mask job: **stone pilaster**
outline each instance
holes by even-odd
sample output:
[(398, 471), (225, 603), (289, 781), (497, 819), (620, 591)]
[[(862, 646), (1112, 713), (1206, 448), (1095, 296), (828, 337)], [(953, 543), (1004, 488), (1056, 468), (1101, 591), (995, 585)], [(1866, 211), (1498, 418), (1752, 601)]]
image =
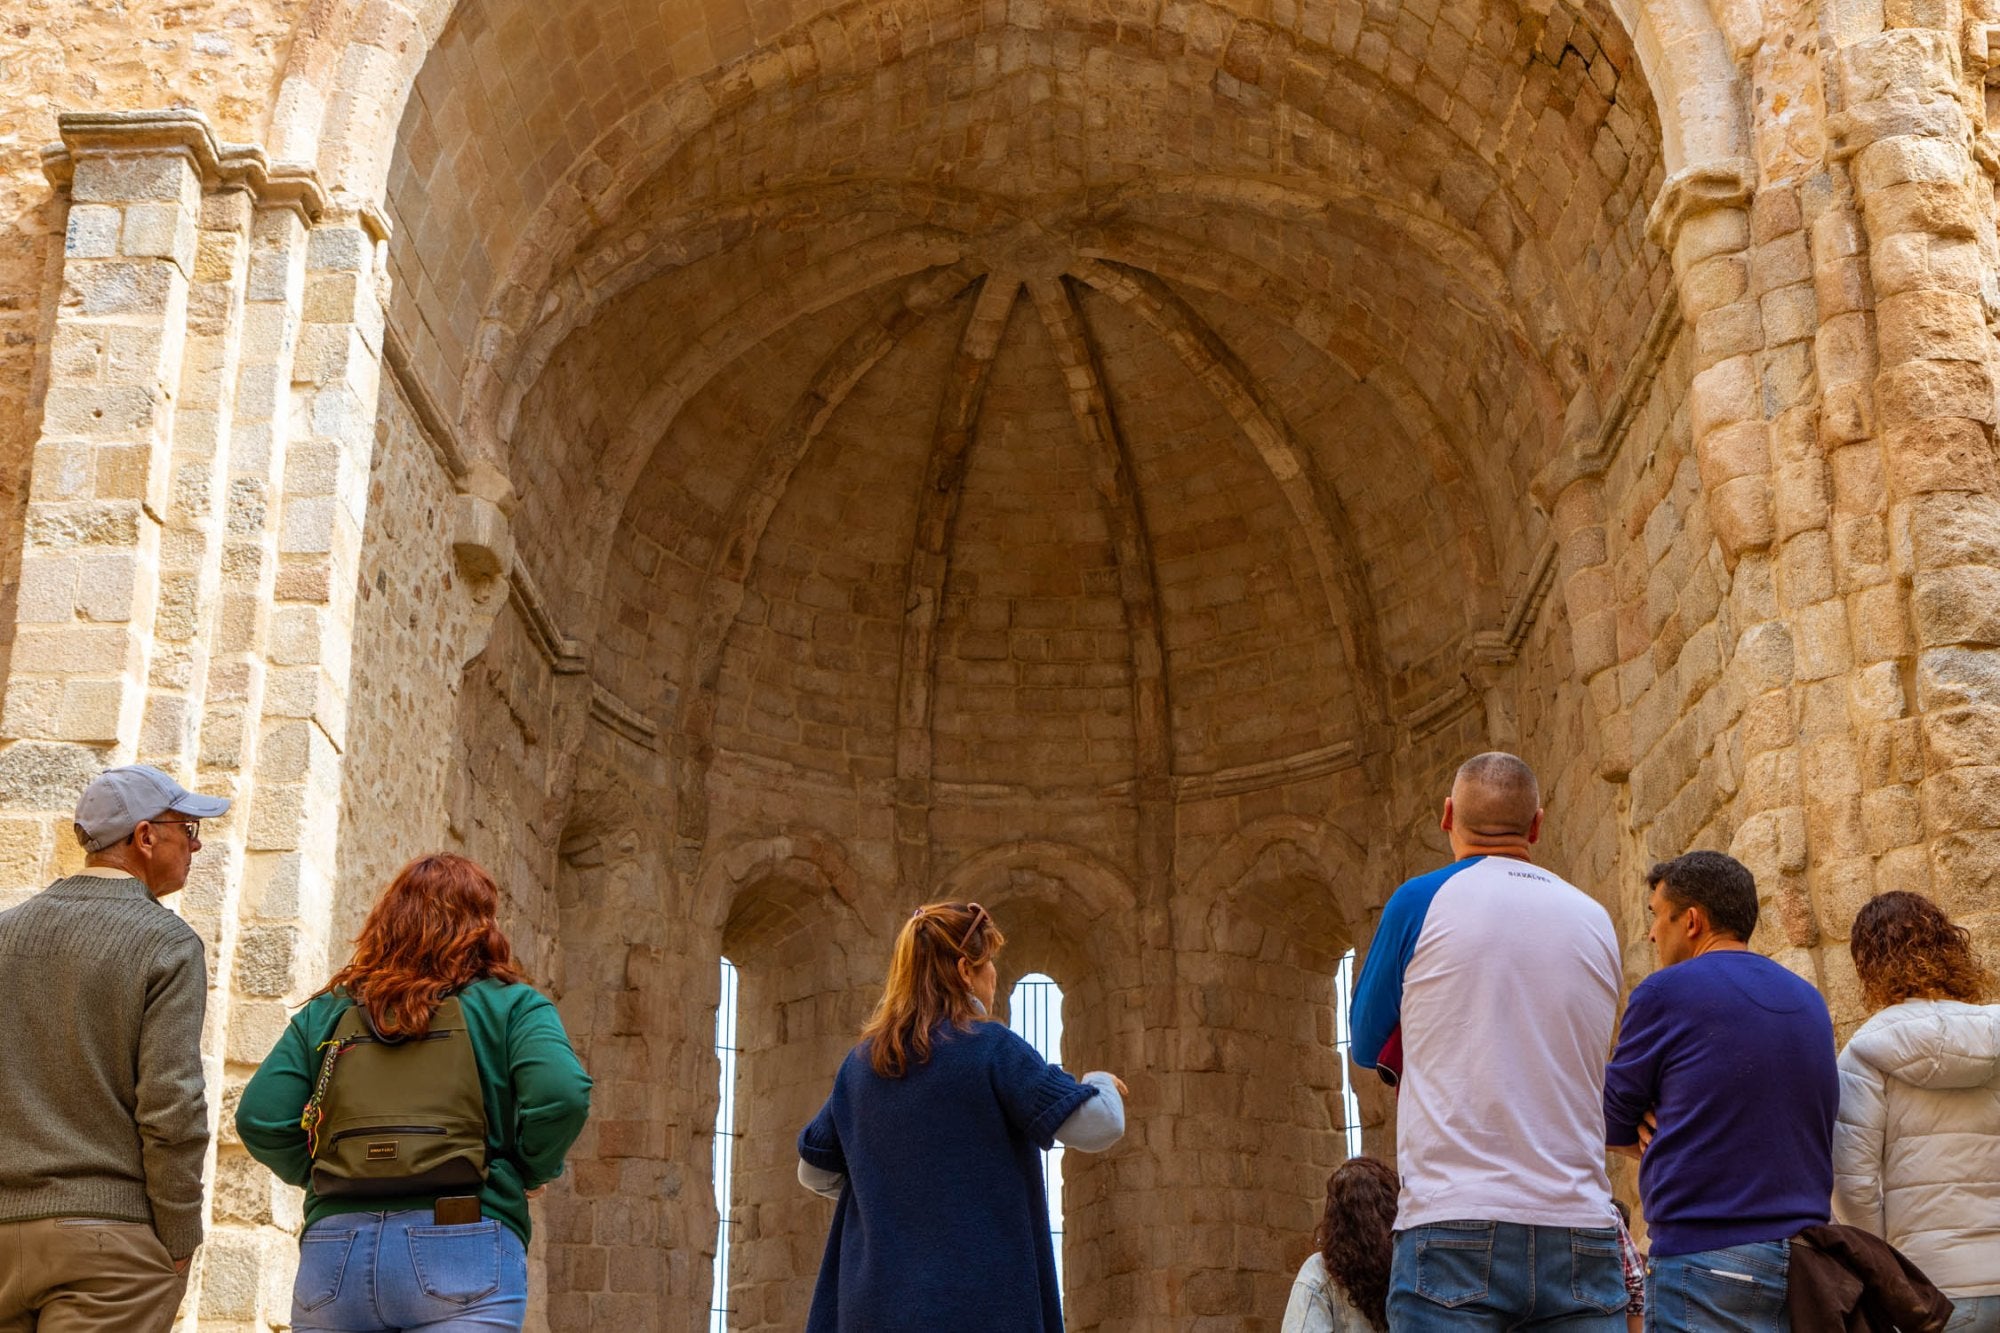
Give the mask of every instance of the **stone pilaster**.
[[(1740, 792), (1731, 852), (1752, 868), (1777, 931), (1760, 935), (1759, 946), (1807, 972), (1817, 935), (1806, 884), (1806, 818), (1792, 685), (1799, 661), (1795, 627), (1781, 607), (1772, 549), (1778, 532), (1773, 479), (1774, 419), (1807, 396), (1809, 359), (1797, 346), (1788, 354), (1801, 365), (1790, 373), (1774, 362), (1764, 297), (1783, 284), (1769, 277), (1753, 234), (1754, 165), (1746, 160), (1689, 168), (1668, 181), (1652, 211), (1649, 229), (1673, 260), (1682, 309), (1695, 344), (1689, 410), (1707, 515), (1726, 563), (1733, 571), (1728, 598), (1733, 642), (1726, 647), (1732, 735), (1720, 738), (1718, 775), (1726, 790)], [(1635, 799), (1634, 819), (1644, 824), (1650, 812)], [(1648, 854), (1674, 854), (1685, 848), (1647, 848)]]
[(56, 320), (42, 432), (35, 449), (25, 530), (15, 644), (0, 719), (0, 789), (16, 823), (11, 882), (38, 883), (75, 850), (67, 832), (74, 797), (95, 769), (136, 755), (159, 597), (161, 542), (201, 207), (201, 127), (176, 117), (144, 122), (114, 117), (65, 117), (65, 145), (49, 154), (51, 176), (70, 185), (61, 304)]
[[(1886, 561), (1907, 593), (1908, 674), (1868, 676), (1885, 697), (1867, 744), (1880, 769), (1872, 811), (1884, 831), (1875, 887), (1927, 889), (1956, 917), (1989, 913), (2000, 874), (2000, 769), (1993, 762), (2000, 727), (2000, 472), (1993, 453), (1995, 408), (1992, 347), (1980, 291), (1988, 273), (1978, 240), (1993, 197), (1972, 152), (1974, 95), (1962, 86), (1958, 34), (1961, 6), (1889, 4), (1882, 30), (1850, 34), (1832, 64), (1841, 110), (1828, 120), (1848, 167), (1865, 232), (1874, 299), (1874, 406), (1886, 504)], [(1974, 923), (1991, 942), (1991, 917)]]
[[(294, 1006), (325, 981), (335, 948), (328, 935), (334, 893), (340, 770), (359, 549), (380, 366), (377, 237), (357, 219), (331, 221), (302, 232), (278, 216), (260, 220), (250, 279), (253, 333), (243, 372), (246, 386), (283, 391), (279, 409), (266, 414), (259, 394), (245, 391), (245, 419), (231, 456), (228, 536), (215, 667), (216, 715), (203, 736), (203, 760), (251, 796), (243, 837), (229, 929), (226, 1057), (231, 1085), (241, 1084), (277, 1037)], [(228, 1222), (211, 1242), (210, 1271), (227, 1277), (205, 1284), (200, 1309), (204, 1327), (261, 1328), (283, 1320), (297, 1214), (294, 1194), (271, 1183), (230, 1143), (218, 1162), (217, 1215)]]
[[(199, 742), (199, 770), (204, 786), (252, 803), (270, 643), (270, 608), (276, 577), (281, 484), (291, 419), (292, 371), (303, 305), (308, 224), (301, 210), (280, 205), (257, 208), (250, 232), (241, 349), (221, 508), (221, 550)], [(211, 1208), (211, 1254), (204, 1266), (207, 1316), (255, 1329), (289, 1316), (286, 1264), (301, 1217), (300, 1196), (248, 1157), (226, 1119), (220, 1129)], [(271, 1010), (260, 1027), (236, 1024), (240, 1001), (283, 999), (293, 979), (285, 958), (270, 959), (262, 945), (243, 948), (248, 819), (240, 819), (207, 847), (205, 859), (214, 877), (188, 905), (217, 959), (210, 1006), (211, 1086), (223, 1087), (230, 1102), (269, 1047)]]

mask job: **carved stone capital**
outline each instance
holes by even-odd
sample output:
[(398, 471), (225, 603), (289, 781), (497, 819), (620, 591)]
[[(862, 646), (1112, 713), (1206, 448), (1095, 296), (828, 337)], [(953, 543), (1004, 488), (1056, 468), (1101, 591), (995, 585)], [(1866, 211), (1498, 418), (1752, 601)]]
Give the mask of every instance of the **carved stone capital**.
[(246, 189), (263, 205), (295, 208), (308, 224), (317, 223), (330, 207), (329, 197), (310, 168), (289, 164), (272, 165), (262, 147), (217, 141), (204, 114), (187, 108), (134, 111), (64, 113), (57, 118), (61, 141), (45, 146), (40, 155), (45, 176), (59, 189), (70, 185), (78, 160), (95, 155), (179, 154), (190, 161), (208, 188), (238, 187)]
[(1667, 179), (1647, 217), (1647, 235), (1661, 248), (1671, 254), (1682, 227), (1691, 218), (1716, 209), (1746, 207), (1755, 191), (1756, 165), (1745, 157), (1687, 167)]

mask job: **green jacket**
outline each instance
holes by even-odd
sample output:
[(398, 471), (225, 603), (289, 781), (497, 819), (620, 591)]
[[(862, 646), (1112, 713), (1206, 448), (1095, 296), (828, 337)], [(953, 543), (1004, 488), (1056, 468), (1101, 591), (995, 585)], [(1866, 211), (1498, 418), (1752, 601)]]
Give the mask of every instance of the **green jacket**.
[[(481, 1079), (488, 1125), (489, 1167), (481, 1198), (484, 1215), (507, 1224), (526, 1245), (532, 1232), (525, 1192), (560, 1175), (565, 1155), (587, 1121), (591, 1082), (575, 1055), (552, 1002), (529, 985), (480, 980), (459, 994)], [(243, 1091), (234, 1122), (248, 1152), (290, 1185), (306, 1187), (305, 1226), (338, 1213), (400, 1211), (431, 1207), (432, 1197), (321, 1200), (310, 1188), (311, 1162), (300, 1120), (320, 1064), (316, 1054), (351, 1002), (337, 992), (315, 998), (298, 1012)]]

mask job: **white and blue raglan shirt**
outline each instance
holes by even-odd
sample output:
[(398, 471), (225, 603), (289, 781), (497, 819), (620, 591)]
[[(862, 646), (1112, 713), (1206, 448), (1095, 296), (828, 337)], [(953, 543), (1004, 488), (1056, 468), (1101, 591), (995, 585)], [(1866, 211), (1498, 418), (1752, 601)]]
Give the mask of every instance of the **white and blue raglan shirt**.
[(1371, 1069), (1391, 1034), (1401, 1026), (1404, 1058), (1397, 1108), (1398, 1164), (1402, 1180), (1397, 1229), (1444, 1221), (1475, 1220), (1566, 1227), (1611, 1226), (1615, 1219), (1605, 1167), (1603, 1091), (1621, 976), (1617, 937), (1604, 907), (1544, 868), (1505, 856), (1478, 855), (1402, 883), (1385, 907), (1354, 991), (1352, 1059)]

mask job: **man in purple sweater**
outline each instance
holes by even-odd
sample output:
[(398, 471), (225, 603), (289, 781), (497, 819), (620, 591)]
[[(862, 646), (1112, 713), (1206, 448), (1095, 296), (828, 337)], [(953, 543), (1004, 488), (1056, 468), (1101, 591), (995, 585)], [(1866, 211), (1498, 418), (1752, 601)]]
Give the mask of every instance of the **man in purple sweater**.
[(1697, 851), (1655, 866), (1649, 874), (1652, 940), (1662, 967), (1632, 991), (1605, 1087), (1606, 1139), (1612, 1150), (1640, 1159), (1640, 1190), (1653, 1244), (1645, 1294), (1654, 1333), (1779, 1333), (1790, 1328), (1787, 1275), (1790, 1237), (1830, 1218), (1831, 1138), (1839, 1099), (1834, 1036), (1827, 1006), (1815, 987), (1747, 947), (1759, 916), (1754, 878), (1742, 864), (1721, 853)]

